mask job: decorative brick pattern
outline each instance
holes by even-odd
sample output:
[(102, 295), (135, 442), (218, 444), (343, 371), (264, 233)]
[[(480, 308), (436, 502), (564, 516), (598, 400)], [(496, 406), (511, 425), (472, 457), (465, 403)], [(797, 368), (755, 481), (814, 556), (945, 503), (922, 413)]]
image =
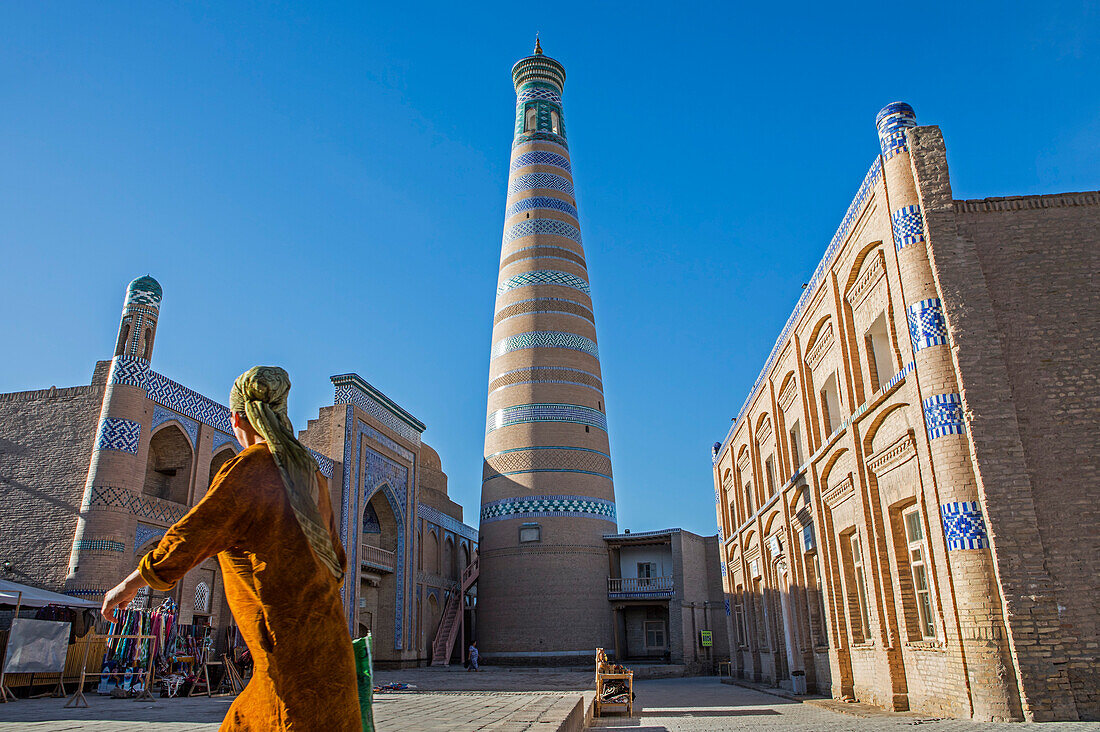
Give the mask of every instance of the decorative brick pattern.
[(516, 239), (537, 235), (550, 235), (564, 237), (581, 246), (581, 235), (579, 229), (569, 224), (553, 219), (536, 219), (522, 221), (506, 229), (503, 238), (503, 244), (506, 246)]
[(562, 298), (533, 298), (513, 303), (499, 310), (494, 317), (494, 324), (514, 316), (535, 313), (562, 313), (575, 316), (594, 323), (594, 317), (592, 311), (586, 306), (580, 303)]
[(930, 396), (923, 401), (924, 413), (929, 439), (934, 439), (953, 434), (965, 434), (965, 424), (961, 396), (955, 392)]
[(137, 454), (140, 442), (141, 428), (140, 423), (131, 420), (115, 418), (106, 418), (100, 422), (99, 429), (96, 440), (96, 450), (113, 450)]
[(606, 431), (606, 416), (598, 410), (582, 406), (569, 404), (546, 404), (532, 403), (503, 408), (490, 413), (487, 419), (486, 435), (501, 428), (518, 424), (544, 422), (574, 423), (594, 427)]
[(501, 269), (515, 262), (533, 259), (565, 259), (586, 269), (586, 263), (583, 257), (571, 250), (563, 247), (547, 246), (531, 246), (515, 251), (500, 263)]
[(499, 296), (513, 289), (541, 285), (554, 285), (573, 288), (590, 296), (590, 285), (583, 279), (570, 273), (553, 270), (534, 270), (510, 277), (502, 282), (498, 287), (497, 294)]
[(941, 513), (948, 550), (975, 549), (983, 549), (989, 547), (988, 538), (982, 513), (979, 503), (975, 501), (947, 502), (941, 505)]
[(490, 392), (509, 386), (531, 383), (555, 383), (579, 385), (602, 391), (602, 380), (594, 374), (582, 370), (564, 367), (529, 367), (505, 372), (490, 382), (489, 387)]
[(512, 352), (534, 348), (557, 348), (580, 351), (598, 359), (599, 357), (597, 344), (590, 339), (573, 333), (554, 331), (534, 331), (520, 334), (499, 340), (493, 345), (491, 358), (496, 358)]
[(547, 517), (596, 518), (614, 523), (616, 519), (615, 502), (602, 499), (583, 496), (567, 495), (546, 495), (503, 499), (483, 504), (481, 511), (481, 522), (486, 523), (509, 519)]
[(893, 234), (896, 248), (900, 250), (908, 245), (921, 244), (925, 242), (923, 218), (920, 206), (915, 204), (900, 208), (891, 214)]
[(495, 453), (486, 457), (483, 469), (483, 482), (499, 477), (525, 473), (550, 472), (590, 474), (612, 479), (612, 468), (610, 456), (605, 453), (592, 449), (561, 446), (538, 446), (540, 447), (515, 448)]
[(546, 196), (533, 196), (515, 201), (506, 208), (506, 218), (510, 217), (522, 212), (540, 209), (556, 210), (568, 214), (577, 220), (578, 216), (577, 209), (570, 203), (557, 198)]
[(189, 437), (193, 448), (197, 446), (198, 438), (198, 423), (191, 419), (175, 413), (159, 405), (155, 405), (151, 425), (151, 433), (156, 431), (157, 427), (166, 422), (173, 420), (177, 421)]
[(944, 345), (948, 344), (948, 331), (940, 298), (930, 298), (911, 305), (907, 308), (907, 316), (914, 353), (931, 346)]
[(82, 511), (94, 507), (116, 508), (131, 513), (137, 517), (168, 524), (176, 523), (189, 510), (186, 506), (157, 498), (136, 493), (127, 489), (111, 486), (93, 486), (82, 507)]
[(535, 165), (541, 165), (557, 167), (571, 174), (570, 162), (568, 158), (562, 155), (545, 151), (535, 150), (528, 151), (516, 156), (511, 162), (510, 169), (514, 171), (520, 168)]

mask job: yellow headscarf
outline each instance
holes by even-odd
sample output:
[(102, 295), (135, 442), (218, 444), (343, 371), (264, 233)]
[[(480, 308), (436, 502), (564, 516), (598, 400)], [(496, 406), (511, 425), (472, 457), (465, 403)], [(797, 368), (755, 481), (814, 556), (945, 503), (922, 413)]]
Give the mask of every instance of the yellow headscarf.
[(230, 411), (246, 415), (252, 427), (266, 440), (281, 475), (289, 501), (299, 524), (314, 553), (339, 581), (343, 579), (344, 571), (336, 555), (328, 528), (323, 521), (318, 507), (319, 487), (317, 476), (318, 466), (311, 454), (295, 437), (287, 412), (287, 398), (291, 385), (288, 373), (280, 367), (255, 366), (236, 379), (230, 394)]

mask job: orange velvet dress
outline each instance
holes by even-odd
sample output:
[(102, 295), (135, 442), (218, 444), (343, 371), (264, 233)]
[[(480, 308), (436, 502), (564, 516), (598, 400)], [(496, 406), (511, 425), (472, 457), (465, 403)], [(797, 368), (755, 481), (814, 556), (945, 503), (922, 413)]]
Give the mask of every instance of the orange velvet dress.
[[(278, 470), (266, 443), (247, 448), (222, 466), (203, 500), (168, 530), (156, 548), (144, 557), (139, 566), (142, 577), (156, 590), (167, 591), (190, 569), (217, 553), (229, 606), (254, 659), (254, 674), (244, 691), (233, 701), (220, 730), (323, 730), (327, 732), (360, 732), (361, 724), (353, 653), (337, 580), (315, 556), (292, 511)], [(338, 536), (326, 482), (320, 475), (320, 514), (327, 523), (339, 561), (346, 566), (346, 558)]]

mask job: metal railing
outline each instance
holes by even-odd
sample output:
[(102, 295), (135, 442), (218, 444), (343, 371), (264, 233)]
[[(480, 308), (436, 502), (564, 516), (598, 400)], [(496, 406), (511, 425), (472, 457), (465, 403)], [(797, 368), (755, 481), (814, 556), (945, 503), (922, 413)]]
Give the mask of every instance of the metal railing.
[(674, 590), (673, 577), (669, 576), (640, 578), (608, 578), (608, 596), (618, 596), (632, 594), (651, 596), (671, 596)]
[(369, 545), (363, 543), (361, 554), (361, 562), (368, 565), (393, 572), (395, 567), (395, 553), (393, 552)]

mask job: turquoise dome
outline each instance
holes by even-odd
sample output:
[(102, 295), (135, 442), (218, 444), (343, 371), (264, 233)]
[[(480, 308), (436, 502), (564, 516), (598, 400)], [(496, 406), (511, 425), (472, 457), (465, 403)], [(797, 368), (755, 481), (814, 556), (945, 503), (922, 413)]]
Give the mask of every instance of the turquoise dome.
[(134, 280), (129, 284), (127, 292), (127, 303), (151, 305), (158, 306), (162, 298), (163, 292), (161, 285), (155, 279), (148, 275), (145, 275)]

